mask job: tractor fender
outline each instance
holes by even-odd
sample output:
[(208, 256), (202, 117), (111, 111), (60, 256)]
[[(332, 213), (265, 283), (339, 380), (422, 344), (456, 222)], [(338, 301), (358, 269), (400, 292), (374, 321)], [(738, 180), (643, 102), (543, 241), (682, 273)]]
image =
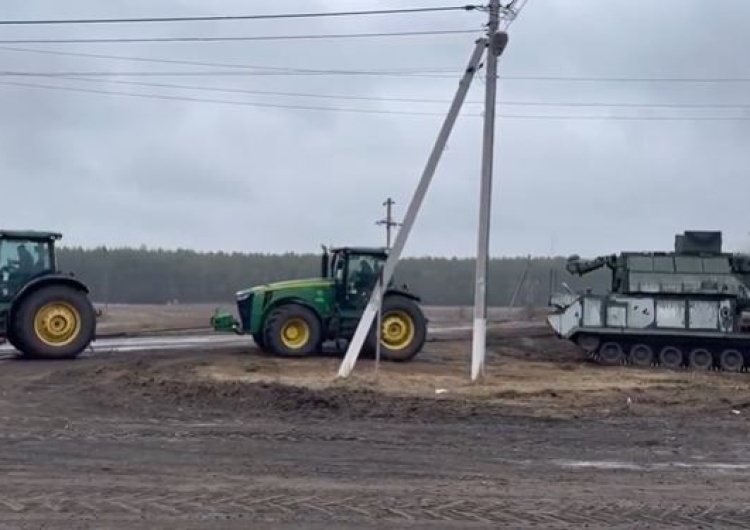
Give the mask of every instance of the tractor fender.
[(408, 291), (397, 288), (391, 288), (386, 290), (383, 296), (390, 296), (395, 295), (404, 297), (412, 300), (418, 303), (422, 302), (421, 298), (415, 294)]
[(273, 302), (263, 309), (262, 316), (259, 325), (259, 331), (262, 331), (268, 316), (277, 308), (288, 305), (296, 305), (304, 307), (312, 311), (322, 326), (326, 327), (319, 312), (315, 307), (304, 299), (296, 298), (285, 298)]
[[(405, 298), (409, 299), (420, 305), (422, 304), (422, 299), (417, 295), (409, 291), (403, 289), (395, 288), (391, 288), (386, 290), (384, 294), (384, 298), (391, 296), (401, 296)], [(425, 324), (428, 324), (430, 320), (427, 316), (423, 314)]]
[(29, 281), (15, 296), (11, 304), (9, 314), (11, 321), (20, 302), (30, 293), (51, 285), (65, 285), (82, 291), (88, 295), (90, 291), (86, 285), (77, 278), (61, 274), (48, 274), (34, 278)]

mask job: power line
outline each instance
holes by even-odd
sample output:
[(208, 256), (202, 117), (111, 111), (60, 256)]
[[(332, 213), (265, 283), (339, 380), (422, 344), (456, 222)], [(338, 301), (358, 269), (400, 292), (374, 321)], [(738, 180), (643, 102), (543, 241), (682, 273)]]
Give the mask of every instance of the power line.
[[(436, 73), (443, 71), (439, 69), (429, 70), (343, 70), (305, 69), (258, 66), (249, 68), (258, 68), (263, 70), (251, 71), (224, 70), (220, 71), (62, 71), (56, 72), (34, 71), (0, 71), (0, 77), (67, 77), (71, 76), (86, 77), (115, 77), (119, 76), (134, 77), (205, 77), (291, 75), (353, 75), (439, 78), (454, 79), (456, 73)], [(606, 81), (661, 82), (690, 83), (750, 83), (750, 78), (617, 78), (544, 78), (532, 76), (509, 76), (501, 79), (506, 80), (531, 80)]]
[(223, 21), (287, 19), (359, 16), (426, 13), (430, 12), (471, 11), (480, 6), (465, 5), (461, 6), (447, 6), (353, 11), (290, 13), (242, 15), (185, 16), (124, 18), (60, 19), (0, 20), (0, 25), (58, 25), (81, 24), (148, 23), (183, 22), (208, 21)]
[[(446, 104), (448, 100), (433, 98), (403, 97), (385, 97), (338, 93), (340, 94), (285, 91), (260, 90), (224, 87), (210, 87), (198, 85), (192, 85), (116, 80), (105, 80), (71, 76), (62, 78), (76, 81), (119, 84), (123, 85), (186, 90), (223, 93), (257, 95), (280, 97), (298, 97), (318, 99), (405, 103), (430, 104)], [(555, 102), (504, 100), (498, 100), (499, 104), (508, 106), (535, 107), (604, 108), (612, 107), (629, 108), (716, 109), (750, 109), (750, 103), (745, 104), (741, 103), (734, 104), (728, 103), (644, 103), (626, 102), (622, 103), (592, 102)], [(470, 105), (483, 105), (482, 101), (475, 101), (469, 100), (464, 103)]]
[[(454, 78), (452, 68), (433, 68), (378, 70), (347, 70), (281, 67), (264, 65), (253, 65), (238, 63), (223, 63), (154, 57), (147, 57), (53, 50), (0, 46), (0, 51), (5, 51), (89, 58), (164, 64), (176, 64), (188, 66), (201, 66), (213, 68), (230, 68), (298, 73), (308, 73), (338, 75), (395, 75), (420, 76), (427, 74), (449, 73), (452, 74), (438, 77)], [(699, 83), (750, 82), (750, 78), (688, 78), (604, 77), (542, 76), (512, 76), (502, 75), (498, 79), (514, 81), (518, 80), (531, 81), (584, 81), (621, 82), (628, 81), (641, 82), (662, 82)], [(515, 105), (552, 106), (586, 106), (597, 107), (606, 106), (629, 107), (699, 108), (738, 108), (746, 105), (684, 104), (596, 103), (526, 103), (516, 102)], [(125, 75), (120, 73), (106, 73), (103, 75)], [(200, 88), (198, 87), (181, 87), (174, 84), (174, 88)], [(442, 103), (448, 100), (432, 100), (431, 102)], [(419, 102), (411, 99), (403, 99), (404, 102)], [(211, 75), (207, 72), (194, 75)], [(217, 75), (232, 75), (218, 72)], [(68, 76), (63, 71), (60, 76)], [(193, 75), (180, 73), (176, 75)], [(392, 101), (399, 101), (398, 97)]]
[(62, 56), (68, 56), (89, 58), (165, 64), (173, 64), (219, 68), (232, 68), (246, 70), (275, 71), (283, 72), (329, 74), (368, 74), (378, 75), (385, 74), (389, 75), (439, 73), (449, 73), (455, 70), (447, 68), (419, 68), (380, 70), (340, 70), (285, 67), (262, 65), (253, 65), (238, 63), (221, 63), (163, 58), (128, 56), (80, 52), (70, 52), (54, 50), (0, 46), (0, 51), (7, 51)]
[[(318, 106), (275, 104), (189, 97), (173, 95), (146, 94), (115, 91), (20, 82), (0, 81), (0, 86), (11, 86), (76, 92), (162, 100), (208, 103), (247, 107), (270, 108), (294, 110), (320, 111), (354, 113), (424, 116), (445, 116), (440, 112), (428, 112), (406, 111)], [(618, 116), (602, 115), (598, 116), (582, 115), (544, 115), (500, 113), (496, 116), (508, 119), (531, 120), (609, 121), (733, 121), (741, 122), (750, 121), (750, 116)], [(483, 114), (464, 114), (465, 117), (478, 118)]]
[[(303, 97), (317, 99), (352, 100), (359, 101), (386, 102), (415, 103), (434, 103), (439, 104), (447, 102), (440, 99), (384, 97), (347, 94), (331, 94), (304, 92), (259, 90), (223, 87), (209, 87), (197, 85), (190, 85), (167, 83), (156, 83), (105, 79), (106, 80), (72, 76), (61, 78), (79, 81), (102, 83), (109, 83), (133, 86), (141, 86), (155, 88), (164, 88), (224, 93), (259, 95), (286, 97)], [(480, 104), (480, 102), (466, 102), (473, 104)]]
[(675, 83), (743, 83), (750, 82), (750, 78), (746, 77), (703, 78), (699, 77), (670, 77), (666, 78), (650, 77), (594, 77), (572, 76), (510, 76), (502, 75), (497, 78), (504, 81), (511, 80), (538, 81), (563, 82), (652, 82)]
[(249, 36), (217, 37), (196, 36), (192, 37), (153, 37), (117, 38), (95, 38), (19, 39), (0, 39), (0, 44), (78, 44), (101, 43), (152, 43), (163, 42), (167, 43), (184, 42), (237, 42), (291, 40), (343, 39), (354, 38), (377, 38), (419, 36), (429, 36), (463, 34), (480, 34), (478, 29), (462, 29), (460, 30), (437, 30), (359, 33), (315, 34), (273, 35)]
[[(252, 65), (240, 63), (223, 63), (154, 57), (129, 56), (93, 53), (62, 51), (58, 50), (25, 48), (6, 46), (0, 46), (0, 51), (4, 51), (40, 54), (44, 55), (67, 56), (87, 58), (165, 64), (172, 64), (218, 68), (230, 68), (260, 70), (329, 72), (332, 70), (306, 69), (260, 65)], [(454, 69), (443, 68), (429, 69), (422, 68), (418, 69), (406, 69), (406, 73), (426, 73), (453, 72)], [(387, 70), (392, 73), (399, 70)]]
[(435, 116), (442, 116), (442, 113), (436, 112), (394, 111), (375, 109), (305, 106), (307, 105), (294, 105), (250, 102), (189, 97), (173, 95), (147, 94), (115, 91), (88, 88), (20, 82), (0, 81), (1, 86), (13, 86), (29, 88), (35, 88), (97, 94), (164, 100), (221, 104), (237, 106), (299, 110), (364, 113), (373, 114), (381, 114)]
[(271, 70), (245, 71), (230, 70), (226, 71), (61, 71), (57, 72), (33, 71), (0, 71), (0, 77), (38, 77), (53, 78), (74, 76), (99, 78), (110, 77), (227, 77), (289, 75), (346, 75), (412, 77), (455, 78), (455, 74), (442, 74), (423, 72), (416, 70), (324, 70), (285, 68), (275, 68)]
[[(423, 69), (387, 70), (342, 70), (308, 69), (266, 66), (234, 65), (233, 68), (259, 69), (254, 71), (238, 71), (234, 70), (220, 71), (65, 71), (55, 72), (33, 71), (0, 71), (0, 76), (7, 77), (67, 77), (71, 76), (86, 77), (111, 77), (120, 76), (139, 77), (143, 76), (152, 77), (168, 77), (172, 76), (183, 77), (265, 76), (274, 75), (351, 75), (437, 78), (454, 79), (456, 74), (447, 69)], [(683, 83), (750, 83), (750, 77), (684, 78), (626, 78), (564, 77), (517, 76), (502, 76), (502, 80), (548, 81), (621, 82), (660, 82)]]

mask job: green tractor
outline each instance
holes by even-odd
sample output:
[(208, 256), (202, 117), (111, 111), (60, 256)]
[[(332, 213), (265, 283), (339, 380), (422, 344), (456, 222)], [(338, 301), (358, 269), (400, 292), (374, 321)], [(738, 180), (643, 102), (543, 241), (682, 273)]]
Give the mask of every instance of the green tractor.
[(58, 270), (54, 243), (61, 238), (61, 234), (50, 232), (0, 230), (0, 340), (8, 342), (25, 357), (43, 359), (61, 359), (74, 358), (84, 351), (95, 338), (96, 312), (88, 297), (88, 288), (71, 274), (66, 274)]
[[(325, 341), (341, 342), (351, 340), (388, 256), (387, 250), (382, 248), (357, 248), (347, 247), (327, 249), (323, 247), (321, 277), (277, 282), (246, 289), (235, 293), (239, 322), (231, 312), (219, 309), (212, 317), (211, 324), (215, 331), (251, 335), (258, 347), (267, 352), (282, 356), (304, 356), (321, 351)], [(420, 352), (426, 340), (427, 321), (420, 307), (421, 298), (409, 292), (406, 286), (399, 288), (389, 282), (383, 299), (381, 321), (381, 357), (391, 361), (409, 361)], [(365, 343), (364, 353), (373, 353), (377, 346), (377, 328), (373, 325)]]

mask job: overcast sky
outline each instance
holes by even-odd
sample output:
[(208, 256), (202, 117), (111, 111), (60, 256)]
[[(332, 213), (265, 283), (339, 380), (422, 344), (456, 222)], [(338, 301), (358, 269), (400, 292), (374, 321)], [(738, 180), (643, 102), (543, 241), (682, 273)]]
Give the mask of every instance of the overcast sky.
[[(473, 46), (474, 34), (402, 38), (192, 43), (0, 45), (1, 70), (33, 72), (120, 72), (131, 75), (84, 80), (1, 77), (0, 163), (3, 176), (3, 223), (4, 227), (61, 230), (68, 245), (138, 245), (255, 252), (318, 251), (320, 244), (382, 244), (385, 233), (374, 223), (385, 214), (382, 202), (391, 195), (399, 220), (409, 202)], [(554, 76), (629, 78), (621, 82), (501, 79), (492, 229), (492, 255), (597, 254), (625, 249), (670, 249), (676, 232), (686, 229), (723, 229), (726, 249), (750, 249), (750, 151), (750, 121), (581, 120), (576, 116), (750, 116), (747, 109), (554, 106), (517, 106), (509, 102), (554, 103), (750, 105), (749, 85), (735, 80), (750, 77), (749, 1), (735, 0), (708, 3), (696, 0), (531, 0), (510, 30), (510, 42), (501, 62), (501, 76)], [(477, 78), (407, 244), (407, 255), (475, 255), (481, 145), (483, 80)], [(449, 12), (436, 14), (298, 20), (87, 26), (1, 26), (1, 39), (172, 36), (243, 36), (482, 28), (485, 13)], [(2, 0), (2, 19), (237, 14), (452, 5), (449, 0), (241, 0), (189, 1), (167, 0)], [(350, 70), (438, 70), (456, 73), (447, 77), (332, 75), (270, 75), (132, 76), (136, 72), (226, 72), (232, 69), (45, 54), (9, 49), (14, 48), (274, 67)], [(3, 84), (8, 82), (124, 93), (256, 103), (434, 113), (428, 116), (272, 108), (137, 97)], [(440, 100), (437, 104), (259, 95), (122, 84), (134, 82), (329, 95)], [(651, 78), (724, 78), (721, 83), (635, 81)]]

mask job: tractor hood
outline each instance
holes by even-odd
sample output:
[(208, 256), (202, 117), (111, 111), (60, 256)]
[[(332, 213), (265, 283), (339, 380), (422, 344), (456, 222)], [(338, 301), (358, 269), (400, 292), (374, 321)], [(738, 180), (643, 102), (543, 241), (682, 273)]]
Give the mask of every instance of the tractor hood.
[(246, 298), (249, 294), (270, 291), (321, 288), (329, 288), (333, 283), (333, 279), (319, 278), (308, 278), (304, 279), (290, 280), (269, 283), (257, 286), (237, 292), (236, 295), (237, 299), (241, 299)]

